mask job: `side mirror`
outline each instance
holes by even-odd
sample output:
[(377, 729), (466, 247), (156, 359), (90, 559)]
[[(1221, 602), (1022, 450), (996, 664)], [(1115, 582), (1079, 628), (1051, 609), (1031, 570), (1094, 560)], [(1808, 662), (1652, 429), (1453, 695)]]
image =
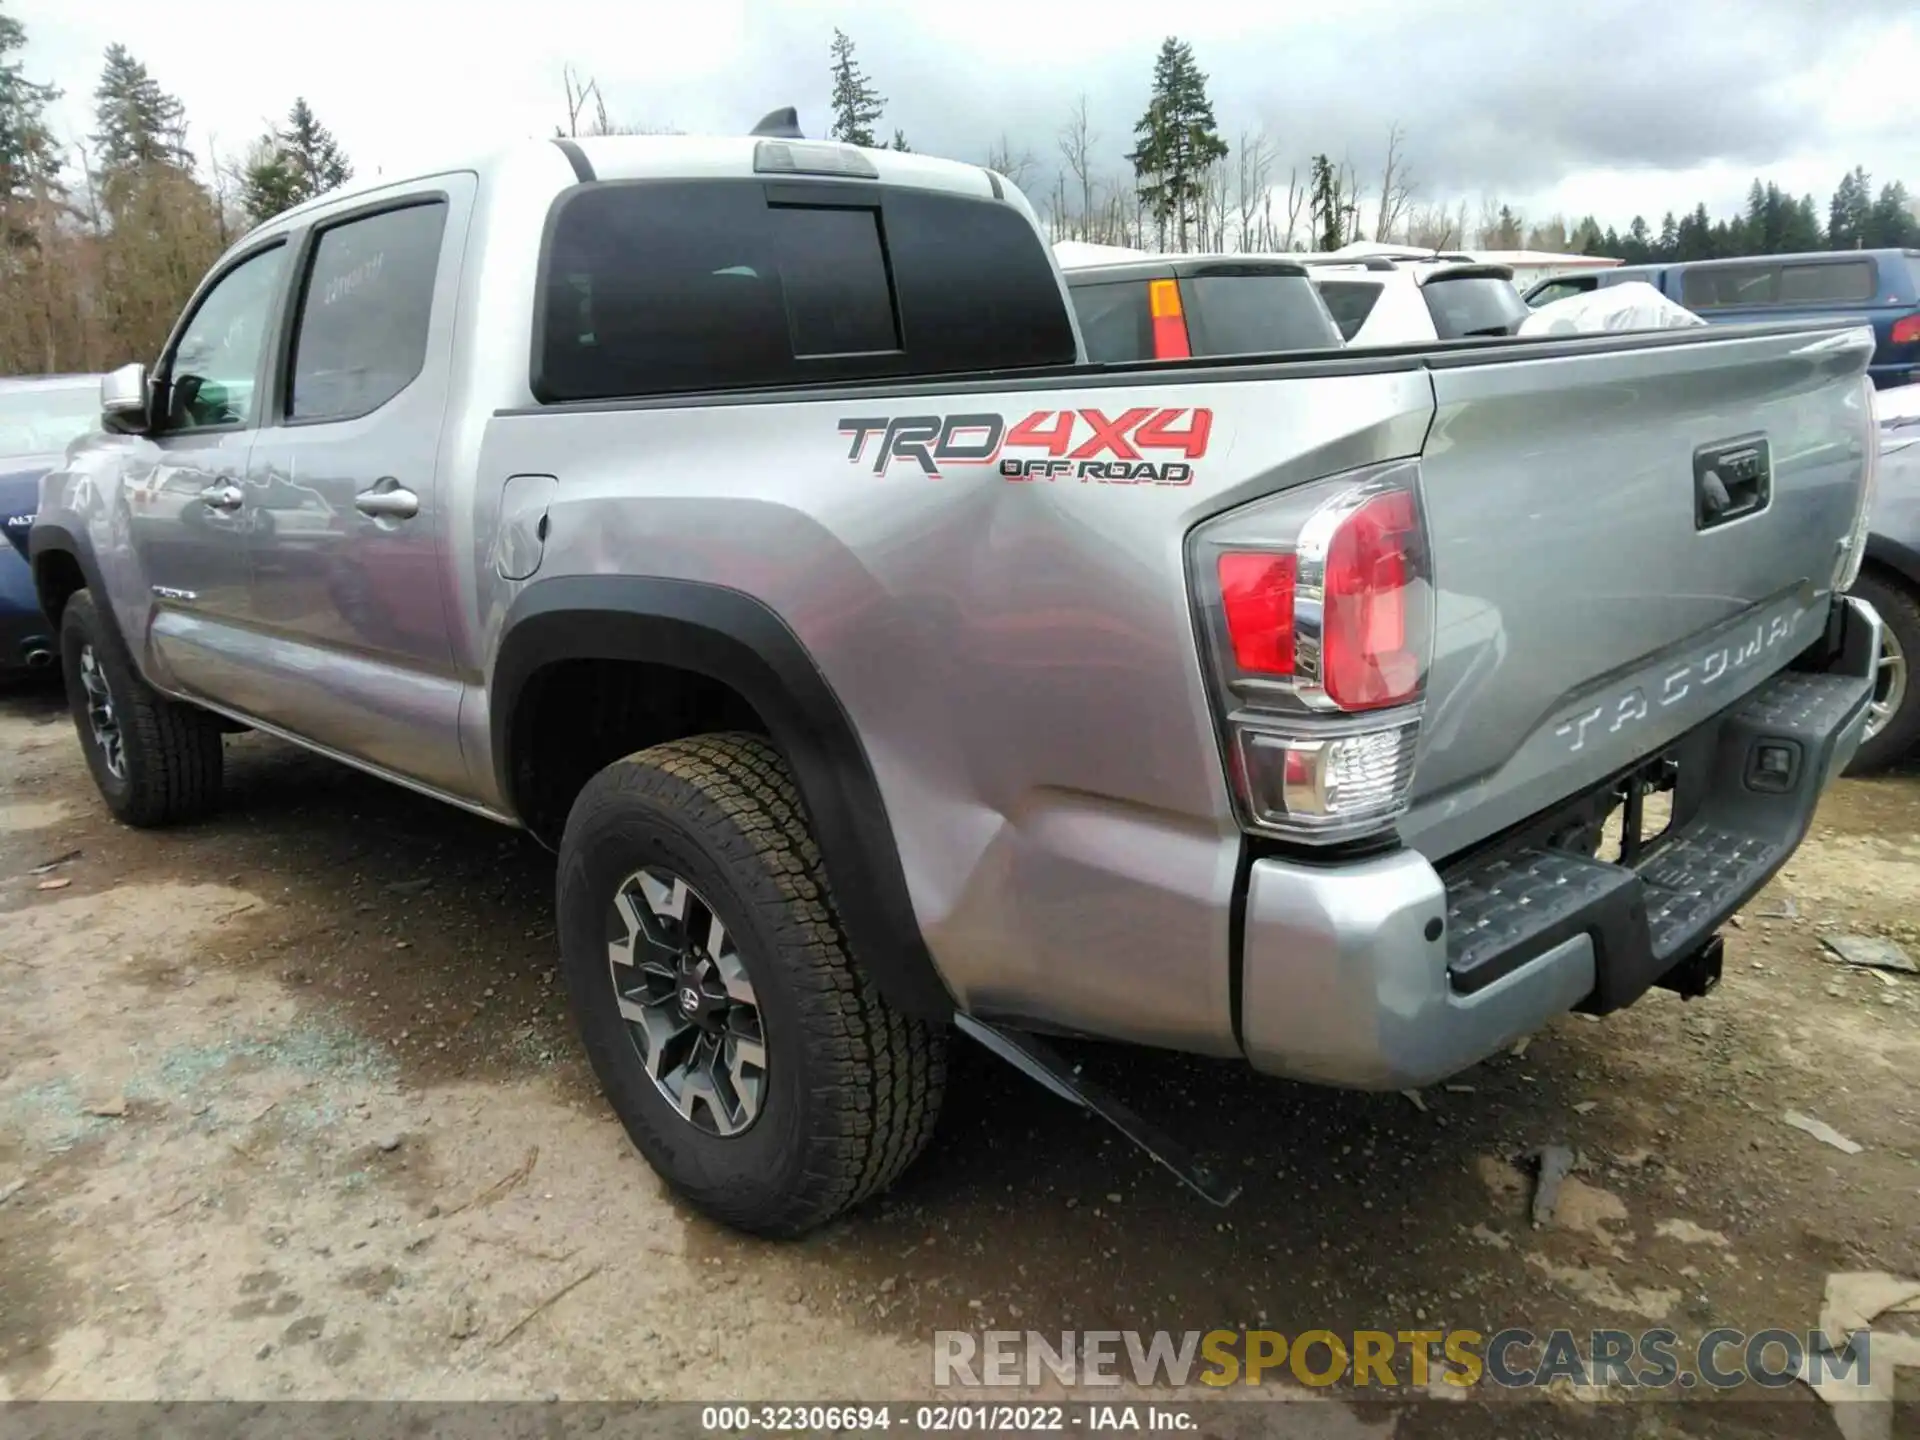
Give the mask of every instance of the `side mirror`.
[(149, 399), (146, 366), (133, 362), (102, 376), (100, 398), (103, 427), (119, 433), (139, 433), (147, 428), (149, 421)]

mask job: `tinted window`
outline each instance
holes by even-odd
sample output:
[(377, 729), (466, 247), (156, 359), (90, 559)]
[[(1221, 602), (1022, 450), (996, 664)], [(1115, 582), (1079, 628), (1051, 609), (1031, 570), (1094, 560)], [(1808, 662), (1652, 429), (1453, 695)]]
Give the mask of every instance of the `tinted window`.
[(1869, 258), (1836, 263), (1786, 264), (1782, 269), (1778, 297), (1782, 304), (1871, 301), (1876, 293), (1875, 265)]
[(1755, 265), (1689, 269), (1683, 272), (1681, 282), (1681, 299), (1683, 304), (1693, 309), (1776, 304), (1778, 293), (1779, 267), (1774, 265)]
[(1438, 337), (1443, 340), (1473, 336), (1512, 334), (1529, 312), (1509, 280), (1493, 276), (1448, 278), (1435, 275), (1421, 288)]
[(333, 226), (321, 233), (314, 248), (296, 327), (288, 417), (297, 420), (349, 419), (370, 413), (398, 394), (419, 375), (424, 363), (446, 206), (433, 202), (385, 212)]
[(245, 423), (250, 415), (257, 368), (265, 338), (273, 323), (274, 302), (285, 257), (285, 245), (278, 245), (245, 259), (219, 279), (190, 318), (165, 368), (171, 381), (163, 428), (172, 431)]
[(59, 386), (35, 384), (19, 388), (0, 386), (0, 459), (52, 454), (64, 451), (70, 442), (93, 429), (100, 415), (100, 389), (98, 381)]
[(771, 212), (794, 355), (803, 357), (895, 351), (900, 347), (876, 212), (865, 209), (782, 208)]
[(1089, 360), (1098, 363), (1121, 363), (1151, 359), (1154, 354), (1148, 286), (1145, 279), (1074, 285), (1070, 290)]
[(536, 342), (535, 391), (545, 400), (584, 399), (1071, 363), (1077, 358), (1068, 313), (1044, 245), (1028, 220), (1006, 203), (928, 192), (803, 181), (606, 182), (574, 190), (557, 202), (542, 277), (545, 311)]
[(1351, 341), (1361, 328), (1380, 297), (1382, 286), (1379, 282), (1355, 280), (1325, 280), (1315, 282), (1344, 340)]
[(1577, 277), (1546, 282), (1529, 293), (1526, 302), (1529, 306), (1535, 308), (1593, 290), (1597, 283), (1593, 277)]
[(1194, 354), (1214, 356), (1339, 347), (1344, 339), (1311, 281), (1303, 276), (1255, 275), (1203, 275), (1180, 282)]

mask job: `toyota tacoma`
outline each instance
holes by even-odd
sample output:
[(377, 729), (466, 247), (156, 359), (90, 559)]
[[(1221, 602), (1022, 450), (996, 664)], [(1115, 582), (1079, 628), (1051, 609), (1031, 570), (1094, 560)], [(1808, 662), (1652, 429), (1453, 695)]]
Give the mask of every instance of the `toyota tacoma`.
[(1612, 1012), (1657, 985), (1700, 994), (1719, 976), (1718, 927), (1786, 861), (1866, 724), (1880, 621), (1846, 591), (1861, 561), (1874, 452), (1867, 329), (1809, 325), (1433, 342), (1380, 350), (1091, 363), (1034, 211), (1007, 178), (974, 165), (805, 140), (779, 111), (749, 135), (530, 141), (480, 162), (310, 200), (245, 235), (201, 283), (152, 369), (130, 365), (102, 381), (102, 428), (44, 478), (29, 546), (38, 599), (56, 626), (78, 738), (108, 809), (136, 827), (194, 819), (218, 801), (224, 735), (252, 728), (529, 832), (557, 851), (557, 943), (585, 1051), (638, 1149), (694, 1206), (747, 1231), (797, 1235), (891, 1183), (930, 1138), (955, 1031), (976, 1037), (1083, 1103), (1090, 1092), (1041, 1037), (1083, 1036), (1243, 1061), (1268, 1074), (1350, 1087), (1410, 1088), (1461, 1070), (1569, 1008)]

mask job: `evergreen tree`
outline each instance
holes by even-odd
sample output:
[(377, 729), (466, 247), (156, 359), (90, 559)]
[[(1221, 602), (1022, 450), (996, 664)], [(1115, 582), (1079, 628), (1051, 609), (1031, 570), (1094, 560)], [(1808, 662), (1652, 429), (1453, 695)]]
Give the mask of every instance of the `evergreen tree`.
[(1344, 227), (1345, 217), (1335, 170), (1326, 154), (1316, 154), (1310, 162), (1310, 210), (1314, 227), (1314, 248), (1322, 252), (1338, 250), (1345, 242)]
[(1827, 247), (1827, 241), (1819, 219), (1816, 202), (1810, 193), (1788, 208), (1783, 219), (1781, 249), (1782, 253), (1801, 253), (1821, 250)]
[(833, 84), (831, 106), (834, 117), (830, 132), (832, 138), (843, 143), (869, 148), (877, 145), (873, 125), (881, 116), (885, 101), (855, 61), (853, 41), (836, 27), (831, 48)]
[(353, 177), (353, 169), (330, 132), (319, 122), (303, 97), (297, 97), (290, 111), (286, 129), (280, 132), (280, 140), (309, 197), (340, 187)]
[(1504, 250), (1517, 250), (1525, 244), (1525, 230), (1520, 216), (1508, 205), (1503, 204), (1499, 210), (1493, 248)]
[(60, 162), (58, 149), (44, 120), (45, 107), (61, 95), (53, 85), (34, 83), (25, 77), (23, 63), (13, 57), (27, 42), (23, 26), (0, 10), (0, 205), (34, 198), (36, 193), (58, 185)]
[(1654, 257), (1663, 260), (1671, 260), (1677, 257), (1679, 242), (1679, 227), (1674, 215), (1670, 210), (1663, 217), (1660, 235), (1654, 243)]
[(1909, 247), (1920, 245), (1920, 223), (1914, 218), (1906, 188), (1902, 182), (1896, 181), (1882, 188), (1869, 213), (1865, 229), (1865, 245), (1872, 247)]
[(1226, 157), (1230, 149), (1218, 133), (1213, 107), (1206, 91), (1206, 76), (1199, 70), (1190, 45), (1171, 36), (1165, 40), (1157, 57), (1148, 108), (1136, 127), (1136, 149), (1127, 157), (1135, 167), (1137, 194), (1146, 211), (1154, 217), (1164, 235), (1170, 223), (1181, 251), (1187, 248), (1189, 225), (1204, 194), (1207, 168)]
[(300, 179), (289, 154), (273, 133), (260, 137), (254, 142), (240, 168), (238, 204), (250, 223), (258, 224), (298, 204), (303, 198)]
[(1838, 185), (1829, 205), (1828, 242), (1831, 249), (1853, 249), (1863, 247), (1872, 217), (1872, 195), (1869, 176), (1863, 167), (1856, 166)]
[(263, 135), (253, 145), (240, 171), (240, 205), (250, 220), (256, 224), (347, 182), (354, 171), (333, 137), (303, 98), (297, 98), (289, 113), (286, 126)]
[(908, 152), (912, 149), (907, 142), (903, 131), (897, 128), (890, 148), (897, 152)]
[(1611, 254), (1615, 252), (1606, 248), (1607, 235), (1602, 232), (1595, 217), (1588, 214), (1579, 222), (1574, 231), (1571, 243), (1574, 251), (1583, 254)]
[(1643, 216), (1635, 215), (1630, 224), (1627, 234), (1617, 252), (1625, 264), (1646, 264), (1652, 259), (1652, 245), (1649, 227)]
[(181, 101), (164, 91), (124, 46), (116, 43), (107, 49), (101, 78), (95, 92), (95, 160), (103, 177), (113, 177), (155, 166), (166, 166), (190, 174), (193, 162), (186, 146), (186, 122)]

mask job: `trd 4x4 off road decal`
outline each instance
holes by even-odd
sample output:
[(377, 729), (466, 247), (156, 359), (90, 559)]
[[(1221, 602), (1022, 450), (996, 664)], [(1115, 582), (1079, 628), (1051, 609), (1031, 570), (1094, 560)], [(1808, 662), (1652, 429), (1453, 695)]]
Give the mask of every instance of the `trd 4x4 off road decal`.
[[(1076, 480), (1085, 483), (1191, 485), (1194, 461), (1205, 456), (1214, 420), (1210, 409), (1136, 407), (1111, 416), (1098, 409), (1036, 411), (1010, 424), (997, 413), (849, 418), (839, 421), (840, 433), (851, 436), (848, 462), (860, 464), (872, 449), (872, 473), (884, 474), (895, 461), (912, 462), (926, 475), (938, 478), (949, 468), (992, 464), (1007, 481)], [(1181, 460), (1163, 459), (1168, 452), (1180, 454)]]

